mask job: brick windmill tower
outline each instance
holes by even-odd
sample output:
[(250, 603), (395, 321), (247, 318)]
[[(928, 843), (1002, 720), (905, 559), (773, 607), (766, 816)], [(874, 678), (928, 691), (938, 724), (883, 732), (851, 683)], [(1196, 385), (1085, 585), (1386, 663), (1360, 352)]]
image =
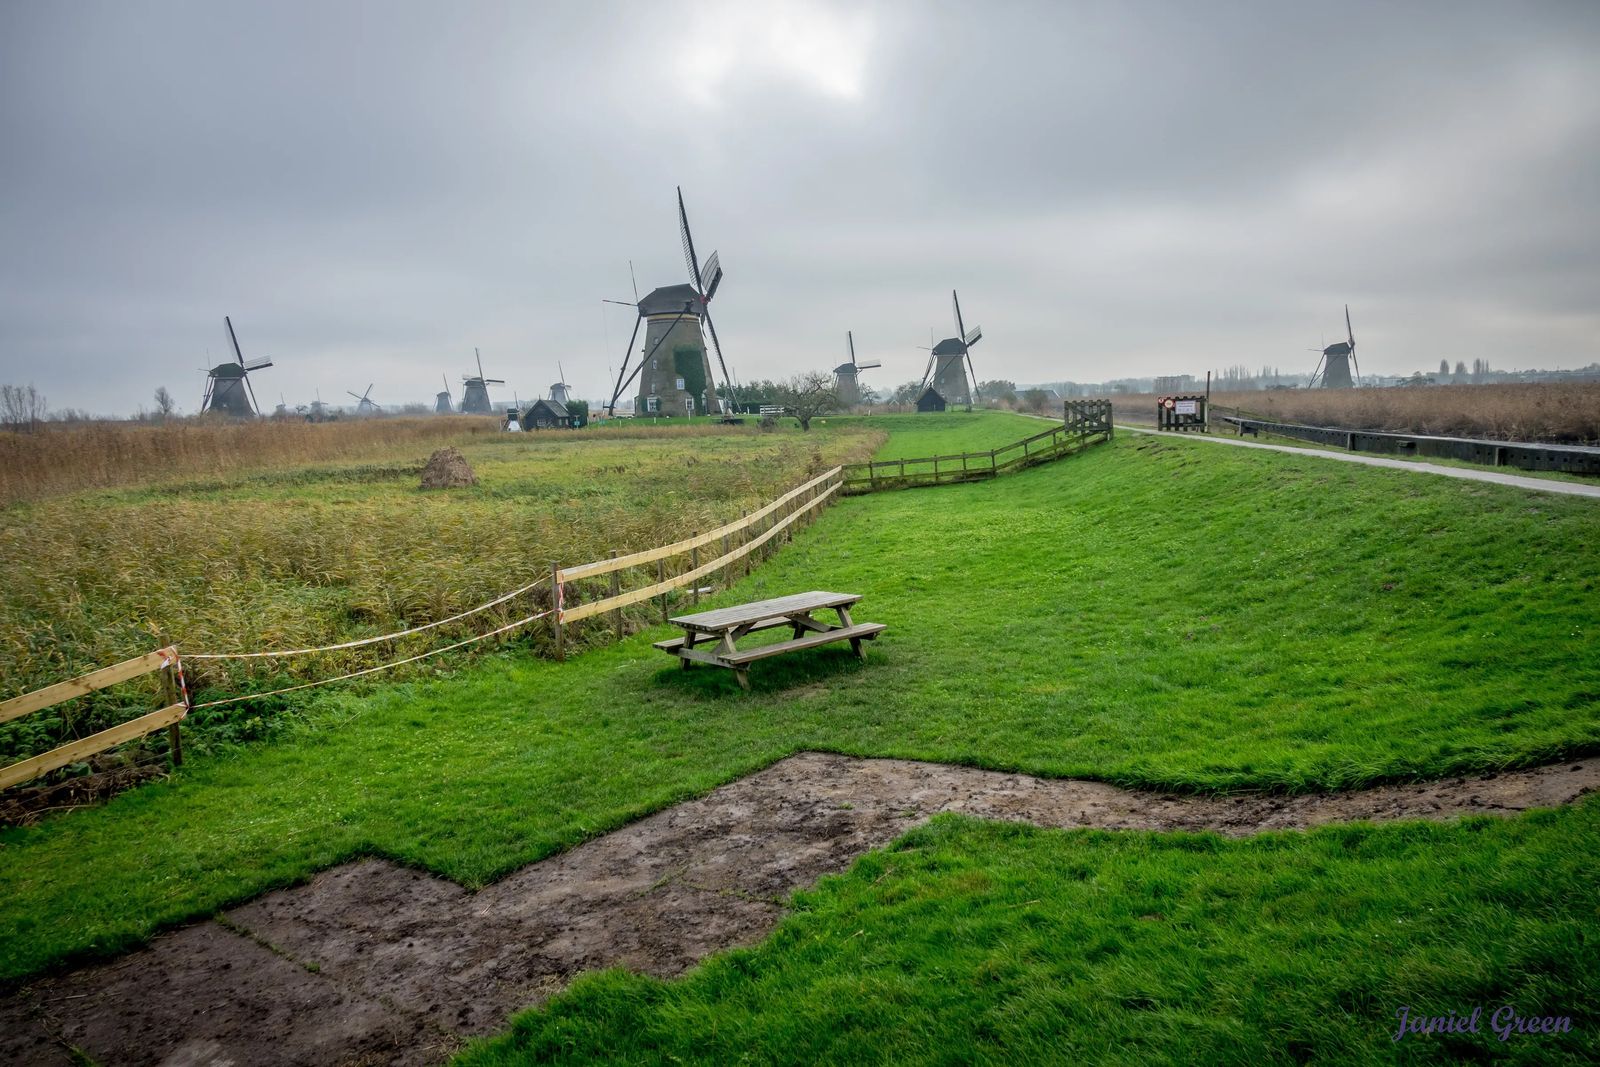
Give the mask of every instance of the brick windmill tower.
[(970, 348), (981, 340), (983, 330), (977, 325), (969, 331), (965, 329), (957, 293), (953, 289), (952, 298), (954, 319), (957, 330), (956, 336), (939, 341), (932, 349), (922, 384), (922, 392), (924, 396), (930, 388), (949, 406), (970, 406), (977, 397), (975, 370), (971, 373), (970, 388), (968, 373), (971, 369)]
[[(658, 288), (636, 301), (637, 318), (607, 411), (610, 416), (623, 393), (637, 380), (635, 415), (680, 416), (731, 411), (732, 383), (708, 309), (723, 276), (717, 252), (713, 252), (702, 268), (695, 250), (680, 188), (678, 192), (679, 229), (691, 283)], [(707, 338), (722, 373), (723, 393), (719, 399)], [(644, 343), (634, 364), (634, 345), (642, 325), (645, 329)]]

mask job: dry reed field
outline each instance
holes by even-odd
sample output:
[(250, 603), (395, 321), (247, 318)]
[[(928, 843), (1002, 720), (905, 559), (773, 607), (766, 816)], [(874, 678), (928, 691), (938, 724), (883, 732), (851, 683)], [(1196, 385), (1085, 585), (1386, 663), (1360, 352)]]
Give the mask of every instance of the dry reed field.
[[(174, 419), (162, 424), (96, 423), (61, 426), (46, 424), (30, 433), (0, 433), (0, 508), (16, 502), (87, 489), (150, 484), (188, 476), (222, 477), (281, 466), (367, 459), (498, 437), (501, 426), (498, 417), (458, 416), (443, 417), (352, 418), (312, 424), (301, 420), (216, 421), (209, 419)], [(621, 421), (585, 429), (586, 436), (610, 439), (697, 436), (721, 433), (723, 428), (708, 424), (655, 426), (642, 422)]]
[[(428, 420), (375, 420), (332, 427), (266, 423), (233, 427), (178, 427), (150, 436), (86, 433), (55, 459), (48, 485), (149, 476), (121, 462), (99, 463), (93, 442), (134, 439), (138, 448), (173, 448), (184, 477), (44, 497), (0, 509), (0, 565), (7, 576), (0, 602), (0, 699), (174, 642), (187, 654), (304, 648), (382, 634), (446, 618), (547, 575), (552, 560), (569, 565), (663, 544), (733, 519), (832, 465), (866, 458), (883, 438), (882, 431), (847, 427), (765, 433), (750, 427), (619, 426), (573, 433), (509, 435), (483, 432), (476, 423), (441, 419), (456, 434), (435, 436)], [(549, 591), (541, 589), (476, 616), (401, 641), (291, 659), (188, 664), (192, 684), (217, 696), (256, 691), (382, 663), (480, 633), (545, 607)], [(67, 706), (66, 718), (43, 714), (0, 727), (0, 758), (21, 755), (82, 734), (153, 698), (133, 683)], [(424, 493), (417, 485), (430, 449), (448, 442), (461, 448), (481, 480), (472, 488)], [(203, 734), (209, 713), (242, 738), (269, 728), (237, 707), (194, 716)], [(311, 462), (320, 444), (364, 462)], [(656, 610), (647, 603), (636, 608), (636, 622)], [(436, 670), (442, 661), (428, 660), (413, 669)]]
[[(1568, 382), (1562, 383), (1467, 385), (1336, 390), (1287, 390), (1213, 393), (1214, 404), (1238, 409), (1260, 418), (1352, 429), (1510, 440), (1580, 443), (1600, 442), (1600, 382)], [(1154, 395), (1113, 397), (1115, 411), (1139, 421), (1154, 421)]]

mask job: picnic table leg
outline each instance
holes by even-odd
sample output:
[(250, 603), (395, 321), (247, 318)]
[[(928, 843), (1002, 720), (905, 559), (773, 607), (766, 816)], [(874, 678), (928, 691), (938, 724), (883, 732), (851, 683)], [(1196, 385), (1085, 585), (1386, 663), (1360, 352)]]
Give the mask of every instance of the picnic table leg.
[(743, 691), (747, 692), (751, 691), (747, 670), (743, 668), (737, 668), (735, 672), (737, 680)]
[(859, 660), (865, 662), (866, 658), (863, 645), (863, 641), (859, 638), (851, 638), (850, 643), (853, 651)]
[[(692, 649), (696, 643), (697, 633), (693, 630), (687, 630), (683, 648), (688, 649)], [(688, 657), (680, 656), (680, 665), (682, 670), (688, 670), (692, 668), (693, 663)]]
[(840, 620), (841, 626), (847, 628), (853, 625), (848, 605), (841, 605), (836, 608)]

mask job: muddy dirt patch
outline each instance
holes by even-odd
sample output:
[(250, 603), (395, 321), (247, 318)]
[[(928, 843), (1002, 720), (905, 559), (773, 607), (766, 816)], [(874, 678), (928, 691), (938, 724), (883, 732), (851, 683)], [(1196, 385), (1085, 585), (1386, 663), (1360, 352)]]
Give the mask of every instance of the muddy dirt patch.
[(209, 923), (186, 928), (116, 962), (34, 982), (0, 1004), (0, 1060), (66, 1063), (68, 1045), (105, 1064), (438, 1062), (468, 1037), (500, 1029), (514, 1011), (539, 1003), (584, 970), (620, 965), (663, 977), (677, 974), (712, 952), (760, 940), (782, 919), (785, 898), (943, 810), (1057, 827), (1215, 831), (1234, 836), (1354, 820), (1512, 813), (1571, 802), (1600, 786), (1600, 760), (1580, 760), (1538, 769), (1333, 795), (1186, 797), (943, 765), (805, 753), (522, 870), (475, 894), (447, 881), (382, 860), (362, 860), (324, 872), (305, 885), (268, 894)]

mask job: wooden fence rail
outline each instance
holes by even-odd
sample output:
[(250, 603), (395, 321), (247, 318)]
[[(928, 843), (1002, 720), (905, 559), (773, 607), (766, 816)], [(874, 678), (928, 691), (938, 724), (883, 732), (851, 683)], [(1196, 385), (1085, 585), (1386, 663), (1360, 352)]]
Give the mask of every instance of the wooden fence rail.
[(1111, 410), (1108, 401), (1066, 402), (1063, 424), (986, 452), (976, 452), (845, 465), (841, 488), (847, 494), (989, 479), (1070, 454), (1097, 440), (1109, 440), (1113, 434)]
[(164, 727), (169, 728), (173, 763), (182, 763), (177, 724), (189, 713), (188, 701), (181, 680), (181, 668), (176, 648), (170, 647), (0, 702), (0, 724), (113, 685), (159, 671), (167, 671), (163, 684), (168, 706), (0, 769), (0, 789), (6, 789), (134, 739), (140, 738)]
[[(739, 520), (673, 544), (567, 568), (553, 567), (552, 575), (562, 606), (555, 616), (558, 649), (561, 641), (560, 626), (655, 599), (727, 568), (767, 546), (831, 501), (839, 491), (843, 468), (835, 467)], [(622, 572), (652, 563), (657, 563), (656, 582), (623, 593), (615, 576), (606, 597), (565, 606), (567, 590), (577, 580)], [(689, 554), (689, 568), (667, 577), (661, 564), (670, 557)], [(706, 562), (700, 562), (700, 548), (715, 545), (718, 555)]]

